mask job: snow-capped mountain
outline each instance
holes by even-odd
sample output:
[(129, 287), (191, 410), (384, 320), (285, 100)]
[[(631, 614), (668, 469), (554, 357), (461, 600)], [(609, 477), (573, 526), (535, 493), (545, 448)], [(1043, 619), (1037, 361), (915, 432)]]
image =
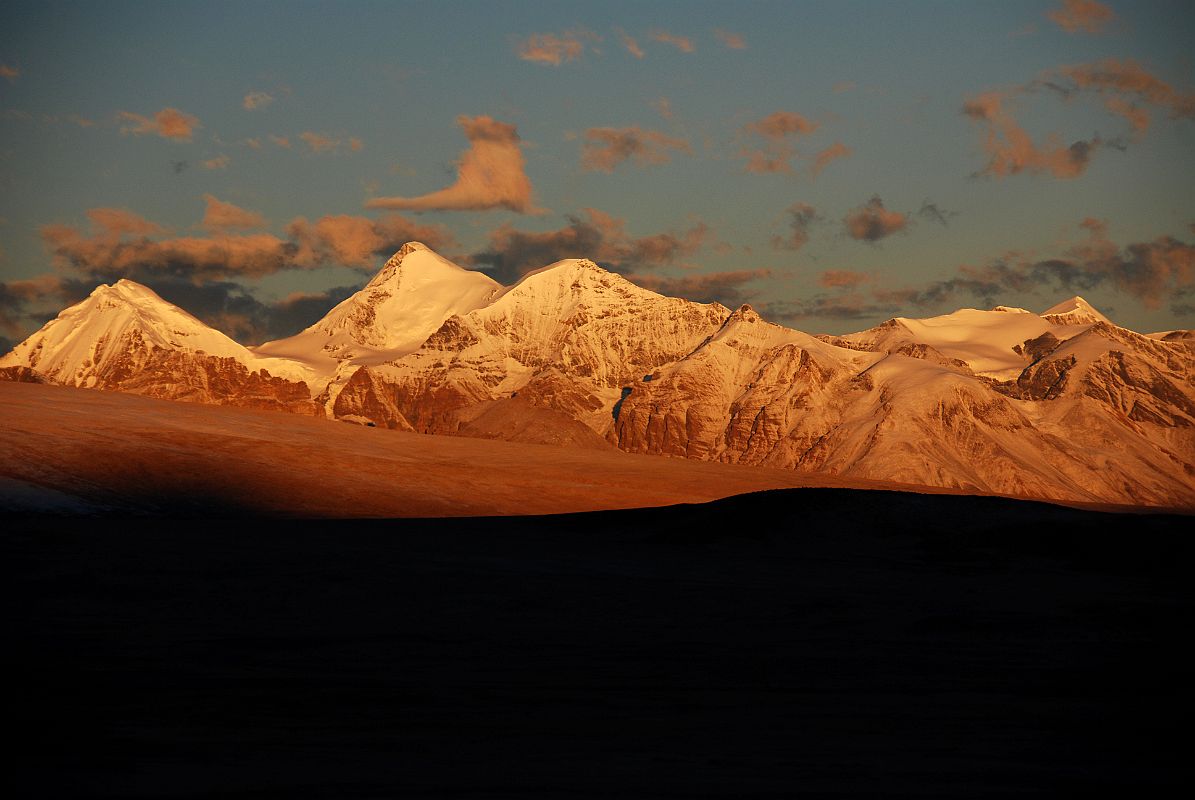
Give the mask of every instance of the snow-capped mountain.
[(312, 390), (331, 397), (359, 366), (383, 363), (414, 351), (449, 318), (485, 306), (501, 293), (504, 287), (482, 273), (461, 268), (420, 243), (411, 241), (398, 250), (365, 287), (334, 307), (322, 319), (292, 337), (266, 343), (251, 349), (259, 356), (288, 359), (304, 365), (314, 376)]
[(381, 387), (402, 417), (384, 420), (386, 425), (432, 433), (455, 432), (459, 424), (458, 412), (480, 402), (516, 397), (533, 405), (560, 410), (602, 434), (623, 387), (652, 370), (687, 355), (722, 324), (730, 311), (719, 304), (704, 305), (647, 291), (583, 258), (562, 261), (527, 275), (489, 305), (467, 314), (447, 319), (416, 352), (352, 377), (332, 406), (333, 414), (354, 413)]
[[(101, 288), (7, 355), (0, 366), (30, 368), (55, 382), (175, 396), (215, 403), (265, 389), (246, 385), (244, 374), (313, 390), (316, 404), (335, 418), (418, 432), (496, 437), (787, 468), (986, 492), (1077, 501), (1195, 507), (1195, 341), (1184, 330), (1144, 336), (1114, 325), (1082, 298), (1072, 298), (1040, 314), (1017, 308), (965, 309), (930, 319), (897, 318), (853, 335), (816, 337), (764, 321), (749, 305), (736, 310), (661, 296), (583, 259), (568, 259), (529, 274), (507, 289), (412, 242), (393, 256), (368, 286), (299, 335), (248, 351), (133, 283)], [(207, 366), (214, 359), (241, 376), (241, 381), (213, 381)]]
[(170, 399), (282, 408), (309, 413), (314, 410), (305, 380), (310, 378), (309, 370), (294, 361), (256, 356), (240, 344), (163, 299), (147, 287), (124, 278), (111, 285), (100, 285), (84, 300), (68, 308), (0, 359), (0, 370), (26, 368), (40, 379), (68, 386), (120, 390)]

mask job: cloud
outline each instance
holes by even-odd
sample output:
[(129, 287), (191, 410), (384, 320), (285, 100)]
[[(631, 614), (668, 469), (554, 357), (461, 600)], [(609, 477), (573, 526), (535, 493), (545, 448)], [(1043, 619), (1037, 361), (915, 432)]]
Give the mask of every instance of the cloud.
[(185, 160), (175, 160), (171, 162), (171, 168), (174, 174), (177, 175), (181, 174), (190, 167), (190, 162)]
[(1109, 112), (1122, 117), (1128, 122), (1136, 134), (1144, 134), (1150, 126), (1151, 120), (1148, 110), (1142, 108), (1118, 96), (1113, 96), (1105, 99), (1105, 107)]
[(265, 227), (266, 222), (263, 216), (259, 213), (247, 210), (228, 202), (222, 201), (210, 194), (205, 194), (203, 198), (206, 204), (205, 212), (202, 222), (203, 227), (210, 231), (224, 231), (238, 229), (249, 229)]
[(908, 215), (887, 210), (879, 196), (873, 196), (866, 204), (853, 210), (846, 215), (843, 220), (847, 235), (854, 239), (873, 243), (893, 234), (906, 229), (909, 223)]
[(686, 53), (691, 53), (695, 52), (695, 46), (693, 42), (690, 38), (674, 34), (661, 30), (656, 30), (649, 34), (650, 38), (655, 41), (670, 45), (674, 47), (681, 52)]
[(259, 91), (251, 91), (244, 96), (242, 102), (242, 107), (246, 110), (253, 110), (267, 106), (274, 102), (275, 98), (271, 95), (265, 92)]
[(801, 135), (810, 133), (817, 129), (819, 123), (810, 121), (801, 115), (794, 112), (777, 111), (761, 119), (748, 124), (744, 127), (745, 131), (758, 134), (767, 138), (779, 140), (789, 136)]
[(152, 134), (165, 138), (181, 141), (190, 141), (195, 129), (201, 127), (198, 118), (174, 108), (168, 107), (156, 113), (152, 119), (132, 112), (120, 111), (117, 116), (122, 120), (121, 133), (137, 136)]
[(380, 197), (368, 201), (365, 207), (421, 210), (484, 210), (502, 208), (522, 213), (540, 213), (534, 204), (532, 184), (524, 169), (524, 159), (516, 127), (485, 116), (470, 117), (461, 116), (456, 119), (471, 144), (457, 163), (458, 179), (449, 187), (418, 197)]
[(349, 149), (354, 152), (358, 152), (364, 149), (364, 141), (357, 137), (350, 137), (348, 140)]
[(169, 237), (160, 226), (124, 209), (90, 209), (91, 231), (86, 233), (71, 225), (46, 225), (39, 231), (59, 270), (95, 282), (127, 277), (144, 283), (169, 278), (200, 284), (232, 279), (259, 278), (285, 270), (307, 270), (322, 267), (346, 267), (369, 272), (381, 257), (390, 255), (408, 240), (419, 239), (436, 248), (454, 243), (450, 234), (440, 226), (418, 224), (397, 214), (376, 220), (346, 216), (327, 216), (312, 222), (300, 217), (288, 224), (286, 240), (268, 233), (233, 235), (229, 230), (249, 228), (264, 222), (258, 215), (207, 195), (203, 225), (210, 233), (205, 237)]
[(1062, 7), (1047, 12), (1046, 16), (1065, 32), (1073, 34), (1078, 33), (1099, 34), (1117, 17), (1110, 7), (1095, 0), (1062, 0)]
[(760, 306), (760, 312), (766, 319), (795, 324), (804, 319), (869, 320), (879, 316), (892, 316), (901, 310), (900, 306), (892, 302), (881, 302), (867, 294), (856, 292), (841, 293), (836, 292), (832, 294), (821, 294), (796, 300), (773, 301)]
[(561, 34), (546, 33), (542, 34), (533, 34), (518, 44), (517, 51), (519, 59), (547, 65), (556, 66), (579, 59), (583, 55), (585, 47), (584, 40), (596, 38), (594, 34), (584, 30), (562, 32)]
[(861, 284), (871, 281), (872, 277), (866, 273), (847, 270), (829, 270), (821, 273), (818, 279), (819, 285), (828, 288), (836, 288), (855, 289)]
[(1104, 143), (1098, 136), (1090, 140), (1077, 140), (1068, 146), (1058, 143), (1055, 137), (1051, 137), (1044, 148), (1039, 148), (1005, 108), (1008, 93), (994, 91), (984, 93), (966, 102), (962, 112), (985, 129), (984, 149), (989, 157), (988, 164), (974, 175), (1001, 177), (1022, 173), (1039, 174), (1048, 173), (1058, 178), (1067, 179), (1079, 177), (1088, 167), (1093, 152)]
[(745, 171), (758, 174), (781, 173), (791, 173), (793, 169), (790, 161), (797, 154), (790, 140), (814, 132), (821, 124), (809, 120), (796, 112), (779, 111), (747, 124), (742, 129), (743, 134), (761, 137), (766, 141), (762, 149), (743, 149), (739, 155), (748, 159)]
[(708, 226), (701, 222), (681, 233), (666, 232), (640, 237), (631, 236), (625, 232), (625, 221), (589, 207), (580, 215), (567, 215), (568, 224), (558, 230), (543, 232), (531, 232), (518, 230), (509, 225), (504, 225), (491, 232), (487, 247), (469, 257), (471, 263), (484, 266), (492, 278), (504, 283), (512, 283), (527, 272), (567, 258), (589, 258), (610, 270), (622, 273), (637, 272), (675, 263), (680, 259), (697, 251), (704, 245), (710, 234)]
[(1156, 308), (1195, 289), (1195, 246), (1170, 236), (1161, 236), (1152, 241), (1132, 243), (1122, 248), (1107, 238), (1107, 223), (1089, 218), (1080, 223), (1088, 239), (1067, 249), (1061, 257), (1034, 260), (1014, 253), (980, 267), (962, 266), (955, 276), (921, 286), (875, 292), (878, 300), (932, 307), (963, 293), (978, 298), (990, 305), (1007, 292), (1068, 294), (1100, 287), (1112, 288), (1136, 299), (1148, 308)]
[(15, 83), (16, 79), (21, 75), (21, 70), (17, 67), (12, 65), (0, 63), (0, 76), (11, 83)]
[(636, 40), (622, 29), (617, 27), (613, 29), (626, 50), (633, 56), (638, 59), (644, 59), (645, 53)]
[(774, 248), (778, 249), (799, 250), (809, 241), (809, 226), (819, 218), (815, 208), (810, 205), (798, 202), (787, 209), (790, 230), (786, 236), (773, 236), (771, 241)]
[(957, 216), (957, 212), (949, 211), (940, 208), (937, 204), (933, 203), (926, 199), (923, 202), (917, 213), (920, 217), (937, 222), (944, 226), (948, 226), (948, 218)]
[(1014, 99), (1044, 90), (1066, 102), (1085, 95), (1102, 97), (1102, 106), (1108, 112), (1128, 122), (1135, 140), (1141, 139), (1150, 127), (1150, 106), (1165, 111), (1171, 119), (1195, 119), (1195, 92), (1181, 92), (1132, 60), (1106, 59), (1098, 62), (1060, 67), (1043, 72), (1037, 79), (1011, 89), (985, 92), (964, 102), (963, 112), (980, 126), (985, 135), (984, 148), (989, 157), (988, 165), (975, 175), (1000, 177), (1022, 173), (1047, 174), (1064, 179), (1076, 178), (1084, 173), (1094, 153), (1101, 148), (1127, 149), (1127, 144), (1123, 138), (1105, 139), (1097, 135), (1090, 139), (1079, 139), (1068, 145), (1059, 142), (1055, 135), (1039, 147), (1017, 122), (1008, 107)]
[(286, 149), (291, 149), (292, 144), (289, 138), (287, 137), (270, 134), (268, 137), (272, 143), (281, 148)]
[(658, 131), (641, 129), (637, 126), (622, 128), (590, 128), (585, 133), (581, 162), (584, 170), (611, 173), (615, 167), (631, 158), (639, 166), (667, 163), (671, 160), (670, 150), (689, 154), (693, 153), (690, 144), (684, 139), (668, 136)]
[(212, 170), (225, 169), (230, 163), (232, 159), (228, 156), (223, 154), (203, 161), (200, 163), (205, 169)]
[(661, 97), (656, 100), (651, 101), (650, 105), (664, 120), (671, 120), (674, 115), (670, 100), (666, 97)]
[(298, 138), (302, 140), (309, 148), (314, 153), (320, 153), (334, 151), (340, 144), (339, 140), (324, 134), (309, 131), (300, 133)]
[(818, 176), (829, 164), (835, 160), (848, 157), (853, 154), (853, 149), (837, 141), (828, 147), (818, 152), (814, 157), (811, 172), (814, 177)]
[(422, 225), (400, 215), (392, 214), (376, 220), (348, 215), (324, 216), (312, 223), (300, 216), (287, 226), (287, 235), (294, 248), (290, 258), (301, 267), (336, 264), (364, 269), (374, 267), (378, 256), (390, 255), (405, 243), (411, 241), (421, 241), (436, 251), (456, 244), (450, 232), (440, 225)]
[(1090, 90), (1101, 94), (1134, 96), (1137, 101), (1151, 104), (1169, 112), (1171, 118), (1195, 119), (1195, 92), (1183, 93), (1149, 72), (1136, 61), (1109, 58), (1099, 62), (1059, 67), (1058, 73), (1072, 82), (1075, 90)]
[(124, 235), (143, 236), (151, 236), (165, 232), (162, 227), (127, 209), (104, 207), (89, 209), (86, 214), (92, 224), (93, 231), (106, 235), (119, 237)]
[(832, 87), (832, 91), (836, 94), (849, 92), (857, 88), (857, 82), (847, 80), (836, 82)]
[(751, 296), (741, 290), (745, 284), (771, 276), (771, 271), (766, 269), (753, 269), (688, 275), (677, 278), (648, 274), (626, 274), (626, 278), (639, 286), (669, 297), (679, 297), (702, 303), (719, 302), (731, 308), (743, 305)]
[(722, 29), (714, 29), (714, 34), (726, 48), (740, 50), (747, 48), (745, 37), (741, 34), (732, 32)]
[[(61, 277), (54, 275), (45, 275), (30, 279), (0, 281), (0, 330), (7, 341), (11, 337), (19, 341), (29, 334), (26, 318), (49, 302), (61, 307), (64, 297), (64, 282)], [(12, 345), (0, 346), (0, 355), (8, 352)]]

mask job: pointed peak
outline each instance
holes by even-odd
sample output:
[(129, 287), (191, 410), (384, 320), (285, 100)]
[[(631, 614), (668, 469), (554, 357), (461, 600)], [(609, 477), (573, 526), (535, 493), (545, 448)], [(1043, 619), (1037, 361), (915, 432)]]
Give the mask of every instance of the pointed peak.
[(401, 265), (405, 257), (415, 252), (435, 252), (421, 242), (414, 241), (410, 241), (401, 246), (385, 263), (382, 268), (381, 273)]
[(755, 311), (751, 305), (747, 304), (743, 304), (737, 309), (733, 311), (727, 321), (728, 323), (733, 320), (743, 321), (750, 323), (758, 322), (762, 319), (759, 314)]
[(1059, 324), (1083, 324), (1101, 322), (1112, 324), (1110, 320), (1082, 297), (1077, 295), (1061, 302), (1042, 312), (1040, 316), (1052, 322)]

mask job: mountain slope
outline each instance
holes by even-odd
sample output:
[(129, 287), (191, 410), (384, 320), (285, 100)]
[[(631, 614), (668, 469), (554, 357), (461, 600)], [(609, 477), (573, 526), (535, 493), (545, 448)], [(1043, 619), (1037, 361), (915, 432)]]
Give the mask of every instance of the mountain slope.
[(361, 365), (374, 365), (398, 358), (415, 350), (451, 316), (467, 313), (489, 303), (502, 292), (503, 286), (482, 273), (461, 268), (417, 242), (409, 242), (398, 250), (364, 288), (335, 306), (320, 320), (292, 337), (265, 343), (253, 349), (258, 355), (286, 358), (306, 365), (318, 377), (312, 391), (322, 392), (331, 380), (334, 387), (330, 395)]
[(567, 413), (602, 435), (612, 422), (611, 410), (625, 385), (664, 364), (682, 358), (718, 329), (730, 312), (719, 304), (706, 305), (655, 294), (597, 266), (589, 260), (564, 260), (526, 276), (487, 307), (446, 320), (418, 351), (353, 376), (332, 406), (334, 415), (372, 401), (366, 399), (383, 381), (390, 396), (376, 401), (395, 406), (417, 432), (454, 433), (460, 424), (459, 413), (474, 404), (512, 397)]
[(415, 242), (397, 252), (366, 288), (295, 337), (248, 350), (130, 281), (98, 289), (0, 360), (0, 377), (133, 392), (163, 398), (286, 409), (406, 431), (549, 443), (572, 448), (619, 448), (626, 451), (1049, 499), (1195, 507), (1195, 349), (1185, 331), (1145, 336), (1114, 325), (1082, 298), (1071, 298), (1039, 315), (1017, 308), (966, 309), (927, 319), (897, 317), (869, 330), (843, 336), (814, 336), (766, 322), (748, 305), (737, 310), (661, 296), (581, 258), (556, 262), (504, 289), (484, 275), (462, 269)]
[(170, 399), (271, 408), (314, 413), (306, 380), (311, 374), (300, 364), (282, 359), (260, 357), (138, 283), (123, 278), (114, 284), (98, 286), (86, 299), (68, 308), (0, 360), (0, 368), (28, 368), (49, 382), (70, 386), (117, 390)]

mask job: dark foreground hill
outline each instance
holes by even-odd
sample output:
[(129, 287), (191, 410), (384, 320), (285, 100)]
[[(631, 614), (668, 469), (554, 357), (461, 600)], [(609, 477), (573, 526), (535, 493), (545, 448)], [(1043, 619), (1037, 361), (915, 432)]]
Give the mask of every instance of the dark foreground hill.
[(1189, 518), (1102, 514), (1005, 499), (803, 488), (740, 496), (705, 505), (558, 516), (382, 521), (139, 520), (101, 530), (83, 518), (5, 520), (2, 560), (10, 613), (6, 649), (11, 664), (17, 795), (24, 797), (782, 797), (806, 791), (959, 796), (1016, 791), (1157, 790), (1188, 777), (1185, 740), (1192, 709), (1185, 644), (1192, 614)]

